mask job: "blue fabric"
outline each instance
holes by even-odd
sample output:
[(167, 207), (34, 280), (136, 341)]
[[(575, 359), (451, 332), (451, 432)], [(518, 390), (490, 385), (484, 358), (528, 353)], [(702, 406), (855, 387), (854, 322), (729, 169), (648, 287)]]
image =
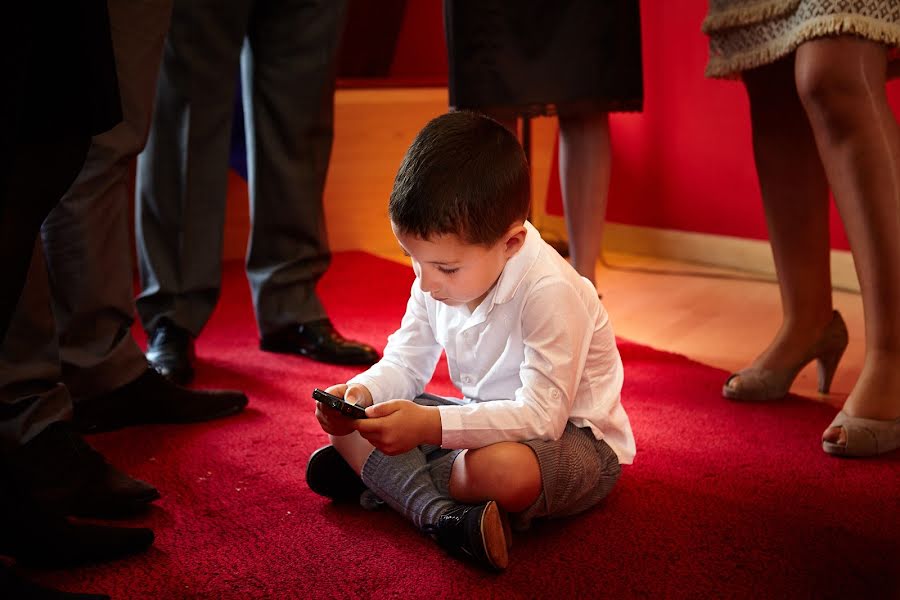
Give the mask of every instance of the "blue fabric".
[(246, 145), (242, 101), (242, 91), (239, 79), (235, 97), (235, 107), (233, 121), (229, 162), (229, 166), (245, 180), (247, 180), (248, 176), (246, 152)]

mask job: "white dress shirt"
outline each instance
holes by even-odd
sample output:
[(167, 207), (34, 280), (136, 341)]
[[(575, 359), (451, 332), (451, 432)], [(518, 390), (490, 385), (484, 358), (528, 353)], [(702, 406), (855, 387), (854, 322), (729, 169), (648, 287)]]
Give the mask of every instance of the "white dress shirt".
[(392, 399), (412, 399), (423, 392), (434, 371), (443, 349), (446, 353), (451, 380), (464, 396), (459, 405), (439, 406), (442, 425), (442, 448), (476, 448), (502, 441), (559, 440), (567, 423), (589, 428), (597, 438), (606, 440), (622, 464), (632, 464), (636, 449), (629, 419), (621, 403), (623, 368), (610, 321), (593, 285), (539, 237), (538, 231), (527, 221), (524, 246), (507, 262), (496, 284), (473, 313), (464, 306), (447, 306), (421, 290), (418, 277), (412, 285), (410, 298), (400, 328), (390, 336), (381, 361), (348, 382), (366, 385), (376, 403)]

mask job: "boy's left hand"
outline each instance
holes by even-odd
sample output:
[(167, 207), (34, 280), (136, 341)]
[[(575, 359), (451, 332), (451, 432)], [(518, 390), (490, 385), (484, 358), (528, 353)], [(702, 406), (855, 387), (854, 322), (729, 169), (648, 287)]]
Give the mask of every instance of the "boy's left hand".
[(395, 455), (403, 453), (423, 443), (441, 445), (442, 433), (440, 413), (437, 407), (422, 406), (408, 400), (391, 400), (368, 407), (366, 411), (368, 418), (359, 420), (355, 423), (357, 431), (374, 446), (387, 455)]

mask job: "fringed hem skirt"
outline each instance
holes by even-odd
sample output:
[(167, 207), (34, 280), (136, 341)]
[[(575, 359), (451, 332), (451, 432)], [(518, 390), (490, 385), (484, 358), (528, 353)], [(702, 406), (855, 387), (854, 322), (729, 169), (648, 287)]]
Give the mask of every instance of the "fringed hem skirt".
[(804, 42), (819, 38), (840, 35), (855, 35), (890, 47), (891, 75), (900, 77), (900, 0), (710, 0), (709, 11), (701, 29), (709, 36), (710, 53), (705, 75), (715, 78), (737, 78), (744, 71), (772, 63), (792, 53)]

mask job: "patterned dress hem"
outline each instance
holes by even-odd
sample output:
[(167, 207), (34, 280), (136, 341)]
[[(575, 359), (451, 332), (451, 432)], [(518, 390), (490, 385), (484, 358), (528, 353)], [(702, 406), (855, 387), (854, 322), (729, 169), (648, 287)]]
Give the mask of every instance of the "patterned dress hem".
[[(803, 22), (797, 27), (759, 47), (755, 47), (744, 52), (725, 57), (711, 56), (705, 71), (706, 76), (712, 78), (735, 79), (740, 77), (741, 72), (772, 63), (796, 50), (801, 44), (813, 39), (841, 35), (854, 35), (890, 46), (896, 47), (900, 46), (900, 26), (862, 15), (848, 14), (837, 14), (818, 17)], [(894, 53), (893, 58), (900, 58)]]

